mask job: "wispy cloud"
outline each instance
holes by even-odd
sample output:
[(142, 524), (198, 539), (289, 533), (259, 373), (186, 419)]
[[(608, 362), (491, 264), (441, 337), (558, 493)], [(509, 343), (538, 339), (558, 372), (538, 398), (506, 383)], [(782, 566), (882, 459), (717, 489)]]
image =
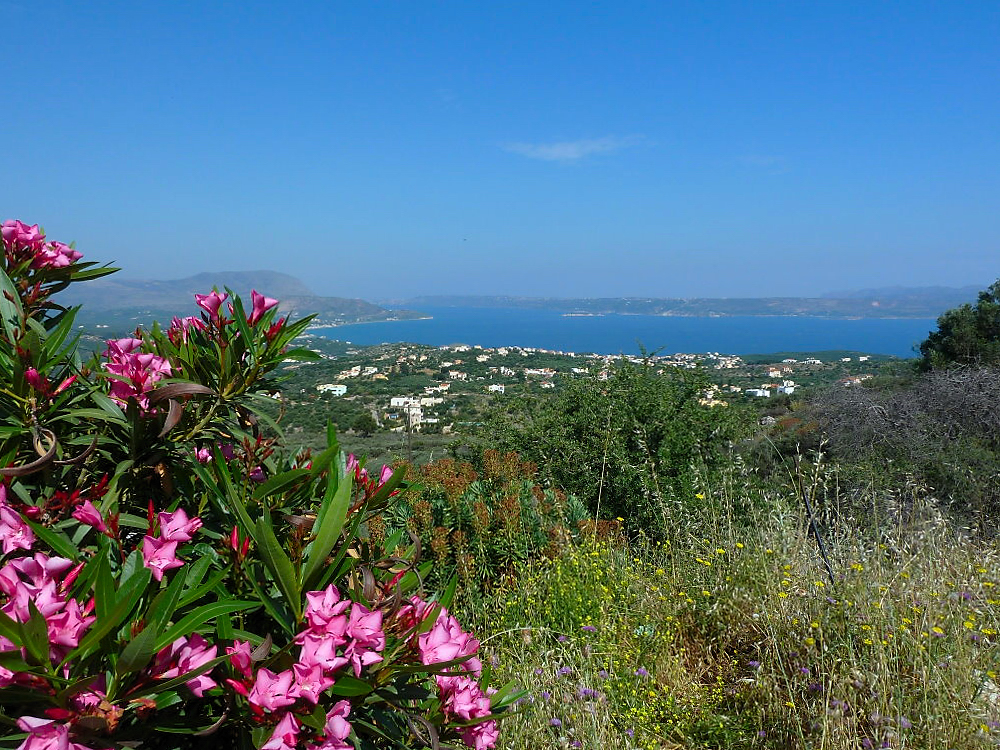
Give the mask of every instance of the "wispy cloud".
[(582, 139), (574, 141), (547, 143), (509, 143), (504, 146), (505, 150), (531, 158), (545, 161), (574, 162), (595, 154), (614, 152), (636, 144), (642, 141), (642, 136), (633, 136), (619, 137), (609, 136), (595, 139)]

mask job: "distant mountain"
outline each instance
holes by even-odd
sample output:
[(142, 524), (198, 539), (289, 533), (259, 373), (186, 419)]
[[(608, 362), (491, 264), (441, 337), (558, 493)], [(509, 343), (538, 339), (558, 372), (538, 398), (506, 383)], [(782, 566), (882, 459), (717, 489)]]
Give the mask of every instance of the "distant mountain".
[(931, 286), (917, 287), (896, 286), (831, 292), (820, 295), (824, 298), (849, 299), (888, 299), (933, 300), (937, 303), (944, 304), (948, 307), (953, 307), (968, 302), (974, 302), (981, 287), (971, 285), (960, 287)]
[(436, 307), (485, 307), (539, 309), (571, 314), (633, 314), (700, 317), (725, 316), (757, 316), (761, 315), (845, 318), (935, 318), (949, 308), (975, 299), (975, 293), (962, 289), (941, 289), (937, 291), (905, 290), (899, 288), (888, 294), (877, 294), (878, 290), (823, 297), (701, 298), (550, 298), (507, 296), (422, 296), (398, 302), (407, 307), (425, 308)]
[(405, 310), (390, 310), (360, 299), (318, 296), (300, 280), (290, 275), (274, 271), (230, 271), (202, 273), (178, 280), (150, 280), (120, 279), (115, 275), (71, 286), (61, 293), (61, 302), (66, 305), (82, 305), (81, 322), (92, 323), (112, 319), (119, 324), (145, 323), (153, 319), (167, 320), (174, 315), (188, 315), (197, 311), (194, 302), (194, 293), (207, 293), (214, 287), (221, 290), (227, 287), (242, 297), (248, 305), (252, 288), (279, 301), (279, 309), (286, 313), (301, 316), (315, 313), (319, 324), (332, 325), (368, 321), (416, 317), (420, 314)]

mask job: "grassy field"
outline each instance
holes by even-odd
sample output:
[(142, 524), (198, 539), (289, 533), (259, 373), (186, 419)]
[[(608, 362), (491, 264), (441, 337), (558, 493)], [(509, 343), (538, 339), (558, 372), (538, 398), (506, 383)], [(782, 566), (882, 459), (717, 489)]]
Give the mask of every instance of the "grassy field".
[(839, 530), (825, 532), (832, 581), (796, 498), (771, 495), (732, 475), (721, 486), (705, 487), (699, 499), (707, 510), (698, 517), (677, 517), (676, 532), (669, 541), (628, 546), (619, 541), (594, 539), (564, 548), (561, 555), (522, 569), (484, 599), (465, 603), (464, 617), (476, 623), (489, 657), (502, 677), (518, 679), (526, 692), (516, 713), (504, 720), (500, 746), (511, 749), (566, 748), (984, 748), (1000, 746), (1000, 684), (997, 647), (1000, 559), (995, 543), (971, 541), (918, 492), (880, 506), (907, 505), (906, 522), (840, 521)]

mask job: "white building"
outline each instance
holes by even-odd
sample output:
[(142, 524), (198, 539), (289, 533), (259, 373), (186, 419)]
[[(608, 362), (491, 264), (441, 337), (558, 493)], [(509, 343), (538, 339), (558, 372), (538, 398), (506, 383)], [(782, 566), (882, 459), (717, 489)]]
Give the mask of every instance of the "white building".
[(505, 394), (505, 385), (501, 384), (492, 384), (488, 386), (488, 392), (492, 392), (501, 394)]
[(420, 407), (421, 403), (421, 399), (417, 397), (407, 396), (398, 396), (390, 398), (390, 408), (406, 408), (414, 406)]
[(347, 391), (347, 386), (343, 384), (320, 384), (316, 386), (317, 391), (325, 393), (329, 393), (334, 396), (344, 396)]

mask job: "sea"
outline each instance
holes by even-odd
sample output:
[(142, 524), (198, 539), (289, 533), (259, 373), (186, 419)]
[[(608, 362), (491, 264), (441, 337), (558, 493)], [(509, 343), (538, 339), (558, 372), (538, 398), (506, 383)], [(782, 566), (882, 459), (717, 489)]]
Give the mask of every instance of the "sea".
[(566, 352), (607, 354), (674, 353), (696, 353), (747, 354), (846, 350), (906, 358), (918, 356), (916, 348), (936, 326), (935, 319), (839, 319), (781, 316), (685, 317), (645, 315), (570, 315), (544, 310), (493, 308), (440, 307), (420, 310), (430, 316), (425, 319), (375, 322), (316, 329), (314, 333), (361, 346), (405, 342), (439, 346), (463, 344), (488, 348), (519, 346)]

